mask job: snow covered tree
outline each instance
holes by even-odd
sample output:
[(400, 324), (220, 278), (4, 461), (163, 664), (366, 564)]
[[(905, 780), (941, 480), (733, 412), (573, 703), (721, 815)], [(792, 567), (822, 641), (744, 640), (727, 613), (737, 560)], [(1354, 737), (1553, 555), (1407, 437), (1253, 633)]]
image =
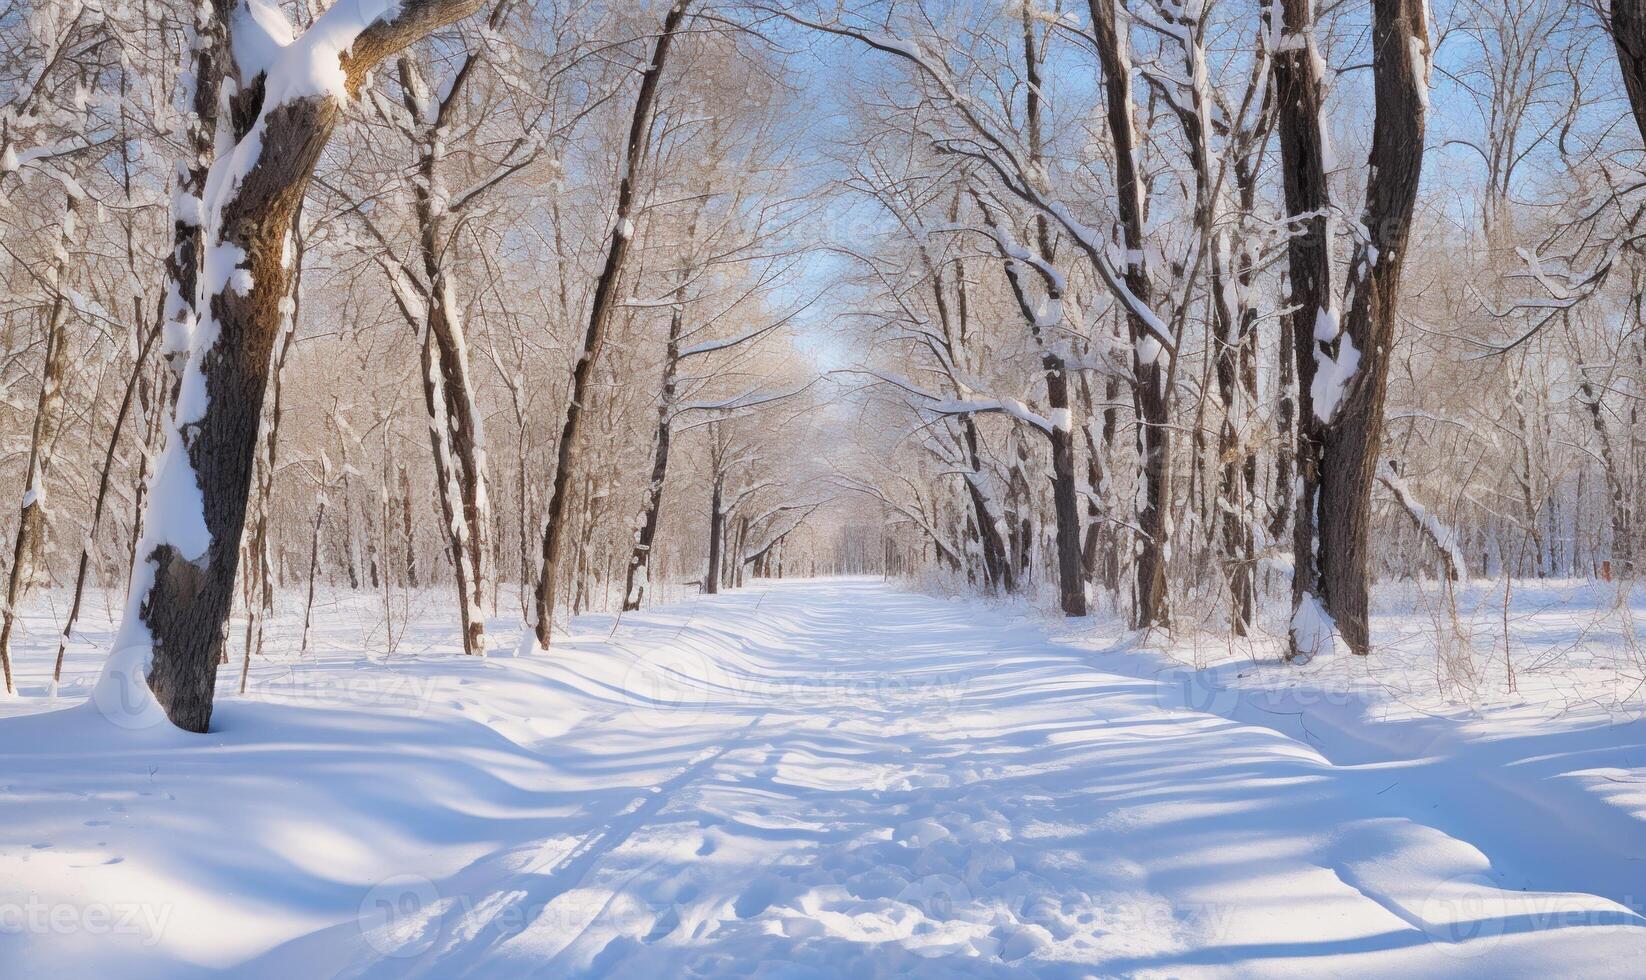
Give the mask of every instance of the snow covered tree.
[(299, 34), (279, 8), (264, 0), (233, 5), (221, 1), (200, 11), (195, 104), (222, 104), (227, 112), (211, 120), (217, 151), (196, 194), (186, 181), (174, 207), (180, 238), (197, 242), (201, 252), (173, 276), (164, 349), (173, 362), (178, 394), (149, 495), (149, 512), (123, 624), (99, 686), (115, 689), (99, 703), (144, 704), (135, 688), (145, 685), (173, 725), (199, 733), (209, 726), (216, 672), (223, 653), (272, 348), (290, 298), (292, 230), (317, 158), (369, 72), (389, 55), (480, 8), (480, 0), (411, 0), (392, 7), (370, 0), (341, 0)]
[(1365, 204), (1359, 220), (1348, 226), (1354, 241), (1346, 281), (1349, 308), (1346, 320), (1341, 313), (1333, 259), (1334, 236), (1342, 211), (1332, 199), (1326, 178), (1321, 64), (1311, 0), (1278, 0), (1269, 7), (1287, 209), (1302, 225), (1289, 241), (1291, 304), (1299, 310), (1294, 340), (1299, 392), (1297, 463), (1302, 491), (1294, 512), (1294, 611), (1290, 634), (1292, 656), (1311, 656), (1328, 649), (1336, 634), (1357, 654), (1369, 653), (1368, 605), (1371, 492), (1381, 452), (1389, 356), (1394, 343), (1400, 284), (1422, 165), (1431, 50), (1425, 5), (1417, 0), (1376, 0), (1372, 8), (1376, 115)]

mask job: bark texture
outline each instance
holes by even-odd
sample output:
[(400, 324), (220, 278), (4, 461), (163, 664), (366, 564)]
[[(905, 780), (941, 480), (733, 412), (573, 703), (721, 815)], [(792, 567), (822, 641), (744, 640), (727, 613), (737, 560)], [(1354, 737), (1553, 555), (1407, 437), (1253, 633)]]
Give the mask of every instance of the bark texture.
[[(289, 293), (292, 271), (285, 260), (285, 247), (316, 162), (341, 117), (342, 101), (331, 95), (298, 97), (264, 111), (262, 78), (242, 79), (230, 104), (232, 131), (238, 142), (258, 126), (262, 132), (256, 158), (216, 215), (221, 245), (235, 246), (244, 257), (237, 266), (250, 275), (249, 288), (232, 285), (204, 298), (208, 310), (178, 310), (202, 321), (208, 314), (217, 331), (200, 362), (206, 402), (198, 418), (179, 418), (171, 431), (201, 492), (201, 516), (210, 541), (203, 555), (185, 555), (174, 543), (162, 542), (137, 558), (152, 565), (152, 578), (133, 600), (152, 652), (146, 681), (171, 722), (186, 731), (203, 732), (209, 728), (217, 667), (223, 656), (272, 348), (282, 320), (281, 305)], [(481, 0), (407, 0), (390, 20), (378, 19), (363, 29), (340, 59), (349, 95), (355, 93), (372, 67), (430, 32), (475, 12)], [(217, 87), (207, 81), (230, 73), (230, 44), (213, 47), (213, 58), (199, 75), (198, 105), (216, 101)], [(173, 282), (199, 281), (202, 255), (185, 255)], [(219, 6), (214, 30), (226, 39), (232, 10)], [(179, 221), (179, 237), (198, 248), (200, 232)], [(175, 299), (181, 303), (199, 292), (180, 290)]]
[[(1341, 326), (1338, 322), (1331, 257), (1332, 208), (1323, 163), (1321, 82), (1308, 0), (1279, 0), (1286, 36), (1303, 36), (1305, 43), (1281, 45), (1274, 62), (1287, 208), (1299, 225), (1288, 243), (1298, 395), (1296, 464), (1302, 491), (1294, 513), (1294, 623), (1290, 643), (1291, 656), (1313, 655), (1322, 643), (1313, 612), (1321, 609), (1352, 652), (1369, 653), (1367, 612), (1369, 596), (1368, 540), (1373, 482), (1381, 449), (1390, 350), (1393, 344), (1399, 285), (1422, 163), (1429, 41), (1422, 0), (1375, 0), (1373, 50), (1375, 129), (1370, 159), (1371, 176), (1361, 223), (1367, 234), (1355, 244), (1348, 276), (1349, 312)], [(1353, 362), (1347, 382), (1316, 384), (1319, 373)]]
[[(1140, 537), (1135, 565), (1136, 595), (1133, 618), (1136, 628), (1168, 625), (1171, 619), (1165, 566), (1170, 533), (1171, 433), (1169, 426), (1168, 372), (1162, 360), (1166, 355), (1146, 323), (1128, 305), (1128, 327), (1133, 350), (1132, 381), (1134, 408), (1138, 420), (1137, 447), (1144, 491), (1138, 510)], [(1092, 26), (1104, 84), (1106, 118), (1113, 150), (1117, 209), (1126, 257), (1124, 276), (1126, 289), (1145, 307), (1152, 301), (1152, 288), (1144, 261), (1145, 188), (1137, 165), (1138, 143), (1133, 107), (1129, 46), (1118, 11), (1119, 0), (1089, 0)]]
[(1368, 546), (1373, 482), (1381, 452), (1390, 354), (1393, 348), (1400, 283), (1422, 167), (1426, 114), (1426, 66), (1417, 64), (1416, 49), (1430, 50), (1424, 0), (1375, 0), (1372, 33), (1376, 108), (1366, 205), (1361, 219), (1370, 241), (1357, 243), (1349, 274), (1352, 299), (1343, 331), (1359, 352), (1360, 362), (1325, 430), (1322, 457), (1318, 556), (1326, 605), (1351, 651), (1363, 655), (1370, 653), (1368, 613), (1370, 578)]
[(1646, 139), (1646, 4), (1639, 0), (1612, 0), (1610, 7), (1610, 23), (1623, 79), (1633, 115), (1643, 138)]

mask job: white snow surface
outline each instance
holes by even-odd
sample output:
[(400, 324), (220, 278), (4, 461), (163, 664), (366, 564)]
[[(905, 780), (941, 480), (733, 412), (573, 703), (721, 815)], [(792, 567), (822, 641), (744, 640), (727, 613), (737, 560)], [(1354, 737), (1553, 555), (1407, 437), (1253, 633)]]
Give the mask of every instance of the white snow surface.
[[(875, 579), (779, 581), (623, 616), (581, 616), (549, 651), (502, 659), (461, 658), (456, 618), (429, 597), (410, 597), (394, 612), (395, 649), (385, 653), (383, 608), (368, 596), (331, 596), (318, 611), (317, 651), (299, 660), (277, 617), (269, 657), (253, 666), (249, 696), (237, 696), (238, 664), (223, 669), (211, 735), (112, 725), (85, 696), (109, 627), (75, 641), (59, 699), (48, 696), (54, 615), (26, 615), (18, 657), (21, 696), (0, 704), (0, 955), (10, 976), (234, 977), (760, 977), (1629, 976), (1646, 960), (1646, 921), (1639, 912), (1646, 855), (1646, 729), (1631, 697), (1598, 698), (1588, 674), (1561, 674), (1582, 696), (1550, 700), (1551, 675), (1523, 672), (1519, 694), (1446, 710), (1444, 698), (1390, 696), (1435, 661), (1390, 655), (1379, 675), (1354, 658), (1325, 656), (1302, 668), (1244, 656), (1187, 664), (1096, 618), (1048, 627), (1031, 611), (897, 591)], [(1516, 600), (1518, 637), (1563, 645), (1580, 618), (1535, 589)], [(1380, 613), (1379, 637), (1410, 625)]]

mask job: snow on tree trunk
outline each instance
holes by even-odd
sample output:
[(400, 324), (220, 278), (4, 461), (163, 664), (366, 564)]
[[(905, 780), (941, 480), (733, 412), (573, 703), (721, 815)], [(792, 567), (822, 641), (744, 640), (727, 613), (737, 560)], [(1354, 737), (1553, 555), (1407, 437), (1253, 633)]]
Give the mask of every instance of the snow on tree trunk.
[[(212, 78), (234, 79), (229, 118), (217, 120), (221, 146), (198, 196), (182, 193), (173, 201), (176, 224), (191, 239), (198, 226), (204, 253), (181, 274), (173, 275), (164, 348), (177, 365), (178, 392), (159, 463), (150, 481), (145, 527), (122, 624), (93, 698), (116, 724), (147, 727), (163, 715), (184, 731), (205, 732), (210, 722), (217, 667), (222, 658), (273, 344), (293, 274), (290, 235), (316, 162), (344, 108), (374, 65), (427, 33), (474, 12), (480, 0), (409, 0), (388, 7), (376, 0), (340, 0), (295, 39), (283, 13), (266, 0), (251, 0), (229, 12), (219, 8), (203, 27), (222, 32), (228, 43), (214, 48), (213, 65), (194, 77), (210, 89), (196, 94), (196, 104), (218, 97)], [(194, 289), (185, 293), (189, 271), (199, 276)]]
[(1427, 52), (1428, 38), (1422, 0), (1378, 0), (1374, 5), (1373, 60), (1376, 113), (1367, 195), (1348, 274), (1350, 310), (1340, 323), (1331, 257), (1335, 210), (1326, 184), (1322, 70), (1309, 0), (1274, 0), (1268, 11), (1281, 136), (1283, 184), (1289, 213), (1306, 217), (1288, 241), (1290, 270), (1299, 401), (1296, 462), (1301, 490), (1294, 514), (1294, 621), (1310, 628), (1291, 632), (1290, 655), (1309, 658), (1330, 646), (1323, 624), (1330, 624), (1354, 653), (1368, 654), (1369, 536), (1372, 484), (1381, 447), (1389, 352), (1393, 345), (1398, 288), (1422, 162), (1427, 68), (1413, 58), (1414, 45)]
[(18, 602), (33, 583), (33, 576), (42, 570), (47, 529), (48, 484), (54, 445), (62, 420), (64, 382), (68, 364), (68, 317), (71, 306), (67, 297), (70, 248), (76, 237), (83, 190), (69, 178), (62, 181), (66, 199), (55, 252), (56, 258), (45, 279), (51, 293), (46, 324), (46, 345), (25, 473), (28, 481), (21, 501), (4, 604), (0, 611), (0, 657), (6, 693), (15, 693), (12, 674), (11, 642)]
[(454, 576), (458, 584), (465, 652), (482, 656), (486, 651), (484, 603), (490, 592), (491, 518), (481, 417), (476, 398), (462, 308), (457, 300), (454, 264), (447, 227), (450, 203), (445, 171), (446, 126), (430, 95), (421, 71), (408, 55), (396, 60), (403, 96), (417, 127), (417, 178), (412, 181), (420, 252), (430, 300), (422, 306), (425, 321), (420, 327), (437, 356), (425, 363), (425, 384), (434, 389), (426, 404), (430, 414), (431, 438), (441, 442), (434, 450), (443, 497), (448, 494), (454, 515), (447, 523), (454, 563), (463, 565)]
[[(444, 392), (444, 378), (432, 327), (424, 327), (421, 362), (425, 409), (429, 416), (428, 430), (437, 494), (448, 551), (452, 566), (465, 652), (472, 655), (484, 652), (480, 607), (474, 591), (476, 571), (469, 524), (464, 515), (462, 482), (452, 443), (452, 428), (447, 411), (449, 399)], [(475, 645), (478, 638), (482, 644), (478, 650)]]
[[(1362, 655), (1370, 652), (1368, 611), (1370, 586), (1369, 541), (1373, 481), (1382, 447), (1390, 355), (1394, 347), (1400, 284), (1422, 165), (1427, 104), (1429, 38), (1425, 0), (1375, 0), (1372, 40), (1376, 107), (1366, 203), (1360, 223), (1366, 236), (1356, 244), (1348, 275), (1351, 301), (1334, 362), (1341, 371), (1346, 362), (1359, 361), (1341, 392), (1330, 399), (1336, 407), (1325, 426), (1320, 473), (1318, 558), (1322, 580), (1322, 595), (1350, 650)], [(1315, 413), (1322, 414), (1321, 398), (1316, 394)]]
[(1330, 646), (1318, 626), (1326, 621), (1324, 611), (1315, 616), (1321, 587), (1317, 550), (1321, 469), (1322, 424), (1313, 402), (1317, 344), (1315, 322), (1336, 305), (1331, 252), (1332, 214), (1325, 165), (1323, 89), (1310, 0), (1272, 0), (1268, 10), (1282, 162), (1281, 169), (1287, 212), (1300, 216), (1287, 243), (1291, 292), (1286, 301), (1294, 310), (1292, 336), (1297, 385), (1296, 447), (1292, 457), (1297, 468), (1298, 498), (1293, 509), (1293, 623), (1303, 622), (1310, 628), (1290, 631), (1289, 655), (1310, 658)]
[(1127, 35), (1131, 21), (1117, 17), (1117, 0), (1089, 0), (1093, 32), (1104, 83), (1106, 117), (1113, 149), (1117, 207), (1125, 251), (1124, 284), (1138, 304), (1128, 306), (1128, 323), (1132, 348), (1132, 384), (1142, 488), (1138, 503), (1139, 540), (1135, 566), (1137, 596), (1133, 624), (1142, 629), (1171, 622), (1166, 573), (1170, 534), (1171, 458), (1167, 352), (1163, 350), (1157, 330), (1142, 317), (1139, 307), (1148, 307), (1153, 289), (1145, 264), (1144, 186), (1138, 163), (1139, 149), (1131, 89), (1132, 71)]

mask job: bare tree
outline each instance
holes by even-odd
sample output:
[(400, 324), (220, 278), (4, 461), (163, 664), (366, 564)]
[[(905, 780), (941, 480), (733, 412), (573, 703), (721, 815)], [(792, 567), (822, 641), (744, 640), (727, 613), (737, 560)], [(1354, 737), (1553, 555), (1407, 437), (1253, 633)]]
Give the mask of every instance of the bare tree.
[(113, 703), (142, 703), (129, 692), (145, 682), (173, 725), (199, 733), (209, 726), (217, 665), (222, 657), (271, 351), (292, 274), (287, 258), (293, 223), (317, 158), (342, 117), (344, 101), (358, 91), (373, 66), (427, 34), (474, 12), (480, 0), (413, 0), (387, 11), (365, 8), (365, 0), (344, 0), (318, 19), (300, 36), (250, 38), (237, 50), (227, 42), (231, 29), (268, 32), (285, 23), (284, 14), (270, 7), (259, 17), (237, 17), (225, 5), (202, 11), (204, 33), (223, 39), (198, 46), (204, 60), (193, 76), (202, 93), (196, 104), (217, 101), (217, 79), (236, 78), (235, 95), (228, 101), (234, 144), (211, 164), (199, 196), (179, 195), (177, 219), (181, 239), (201, 242), (204, 255), (184, 256), (185, 274), (174, 273), (166, 349), (174, 358), (179, 394), (148, 505), (167, 508), (149, 520), (123, 624), (100, 684), (114, 688)]
[(542, 550), (533, 617), (536, 642), (541, 650), (549, 647), (567, 500), (590, 379), (618, 299), (619, 282), (634, 233), (638, 172), (646, 152), (652, 111), (658, 100), (662, 77), (670, 50), (686, 18), (692, 0), (675, 0), (667, 11), (643, 74), (622, 154), (614, 220), (604, 265), (598, 277), (582, 343), (574, 366), (557, 448), (554, 475), (545, 512)]
[(1282, 0), (1269, 6), (1287, 210), (1303, 227), (1290, 237), (1291, 302), (1300, 312), (1294, 342), (1300, 397), (1297, 462), (1303, 492), (1294, 510), (1294, 612), (1290, 637), (1292, 656), (1309, 656), (1327, 648), (1337, 633), (1356, 654), (1369, 653), (1367, 544), (1371, 517), (1371, 489), (1381, 451), (1389, 357), (1394, 342), (1399, 289), (1422, 163), (1430, 52), (1425, 6), (1417, 0), (1375, 0), (1373, 7), (1373, 63), (1376, 112), (1365, 205), (1358, 223), (1347, 279), (1349, 314), (1341, 324), (1332, 263), (1332, 233), (1341, 213), (1331, 199), (1324, 167), (1322, 70), (1310, 0)]

